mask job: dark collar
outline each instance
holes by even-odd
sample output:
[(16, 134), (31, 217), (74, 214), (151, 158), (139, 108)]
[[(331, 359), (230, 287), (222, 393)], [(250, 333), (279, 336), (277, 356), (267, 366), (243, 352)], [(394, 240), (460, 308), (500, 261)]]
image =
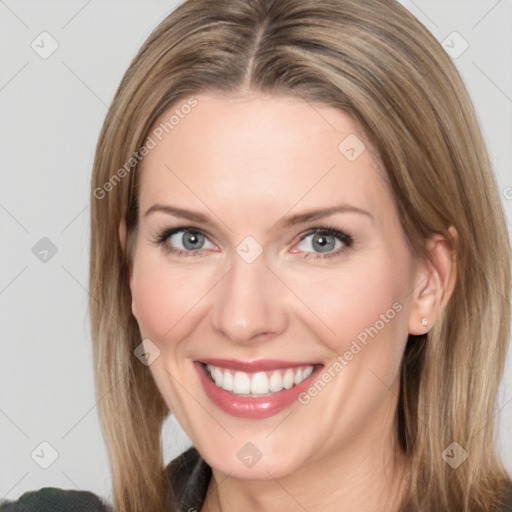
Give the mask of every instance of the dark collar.
[(168, 464), (167, 470), (172, 482), (175, 496), (179, 505), (177, 512), (187, 512), (190, 510), (200, 511), (202, 507), (210, 481), (212, 473), (211, 467), (206, 462), (199, 454), (194, 446), (182, 453)]

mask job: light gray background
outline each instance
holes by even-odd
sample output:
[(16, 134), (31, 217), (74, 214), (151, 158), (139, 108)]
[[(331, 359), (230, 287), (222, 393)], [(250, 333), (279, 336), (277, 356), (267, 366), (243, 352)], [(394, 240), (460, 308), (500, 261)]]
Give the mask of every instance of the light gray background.
[[(39, 3), (22, 0), (0, 0), (0, 230), (1, 236), (0, 271), (0, 309), (2, 332), (2, 357), (0, 361), (0, 499), (17, 499), (23, 492), (46, 486), (90, 490), (111, 501), (108, 457), (99, 426), (93, 385), (92, 358), (88, 313), (89, 185), (95, 145), (108, 106), (123, 74), (137, 50), (155, 26), (178, 4), (174, 1), (53, 0)], [(466, 82), (477, 109), (496, 170), (509, 221), (512, 213), (512, 182), (512, 0), (415, 0), (402, 2), (437, 38), (458, 53), (464, 41), (451, 34), (456, 30), (470, 47), (454, 60)], [(512, 471), (512, 360), (510, 356), (500, 395), (500, 447), (508, 469)], [(190, 444), (173, 419), (167, 422), (163, 438), (167, 462)], [(30, 44), (42, 46), (40, 34), (46, 30), (59, 45), (55, 53), (43, 60)], [(31, 250), (42, 237), (48, 237), (58, 250), (43, 263)], [(36, 463), (51, 462), (51, 450), (40, 443), (47, 441), (59, 455), (46, 470)], [(45, 49), (50, 48), (50, 40), (45, 38)]]

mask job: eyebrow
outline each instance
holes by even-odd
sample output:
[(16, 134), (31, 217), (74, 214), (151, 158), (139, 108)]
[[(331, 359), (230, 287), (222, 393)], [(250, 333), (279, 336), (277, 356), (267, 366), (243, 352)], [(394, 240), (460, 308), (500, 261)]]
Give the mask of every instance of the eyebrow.
[[(312, 221), (338, 213), (358, 213), (368, 217), (373, 222), (375, 217), (369, 212), (360, 208), (350, 205), (343, 204), (327, 208), (315, 209), (301, 213), (282, 218), (274, 225), (272, 229), (276, 227), (281, 228), (286, 228)], [(152, 205), (145, 213), (143, 217), (148, 217), (151, 213), (160, 212), (165, 213), (175, 217), (182, 218), (195, 222), (208, 224), (210, 220), (208, 216), (199, 212), (167, 205), (157, 204)]]

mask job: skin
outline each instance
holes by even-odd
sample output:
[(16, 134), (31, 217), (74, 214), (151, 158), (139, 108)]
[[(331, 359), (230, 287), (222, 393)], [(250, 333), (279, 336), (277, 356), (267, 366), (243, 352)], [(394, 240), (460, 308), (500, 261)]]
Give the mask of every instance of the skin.
[[(394, 443), (400, 362), (409, 333), (420, 334), (430, 330), (453, 289), (455, 270), (447, 242), (438, 234), (429, 241), (433, 263), (415, 261), (407, 246), (392, 195), (388, 189), (377, 156), (358, 125), (346, 114), (327, 105), (307, 103), (299, 99), (247, 93), (230, 98), (209, 94), (196, 95), (199, 104), (172, 129), (143, 160), (139, 197), (139, 224), (130, 276), (132, 311), (140, 327), (142, 339), (151, 339), (161, 353), (149, 367), (163, 398), (197, 449), (214, 470), (203, 510), (289, 511), (293, 510), (352, 511), (396, 510), (408, 471)], [(321, 362), (326, 370), (349, 349), (353, 340), (397, 303), (402, 307), (329, 383), (305, 405), (297, 403), (272, 417), (260, 420), (235, 418), (219, 410), (207, 397), (191, 362), (208, 356), (247, 360), (270, 359)], [(182, 226), (193, 227), (206, 234), (201, 256), (171, 255), (153, 241), (161, 230)], [(323, 259), (310, 231), (328, 226), (350, 234), (354, 243), (335, 256)], [(370, 213), (344, 212), (284, 229), (275, 223), (285, 216), (341, 204), (354, 206)], [(161, 212), (143, 215), (155, 203), (198, 211), (207, 215), (209, 222), (193, 222)], [(354, 162), (338, 150), (339, 143), (354, 133), (367, 148)], [(250, 235), (262, 246), (263, 254), (248, 264), (235, 250)], [(237, 452), (250, 441), (263, 453), (261, 459), (249, 469), (238, 459)], [(182, 233), (165, 242), (183, 250)], [(122, 244), (126, 238), (123, 222), (119, 229)], [(175, 106), (155, 124), (169, 117)]]

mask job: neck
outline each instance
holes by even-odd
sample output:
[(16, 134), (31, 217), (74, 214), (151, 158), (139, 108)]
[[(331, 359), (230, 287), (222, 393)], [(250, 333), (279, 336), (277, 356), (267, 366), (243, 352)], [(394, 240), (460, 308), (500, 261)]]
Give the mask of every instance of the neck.
[(250, 510), (256, 512), (283, 512), (295, 510), (320, 510), (327, 512), (397, 512), (405, 495), (407, 473), (405, 459), (398, 450), (394, 441), (394, 422), (390, 422), (384, 437), (381, 423), (379, 435), (370, 442), (367, 436), (362, 436), (350, 442), (348, 447), (333, 452), (321, 460), (306, 464), (298, 470), (281, 478), (254, 481), (237, 479), (213, 470), (209, 487), (201, 512), (224, 512), (232, 510)]

